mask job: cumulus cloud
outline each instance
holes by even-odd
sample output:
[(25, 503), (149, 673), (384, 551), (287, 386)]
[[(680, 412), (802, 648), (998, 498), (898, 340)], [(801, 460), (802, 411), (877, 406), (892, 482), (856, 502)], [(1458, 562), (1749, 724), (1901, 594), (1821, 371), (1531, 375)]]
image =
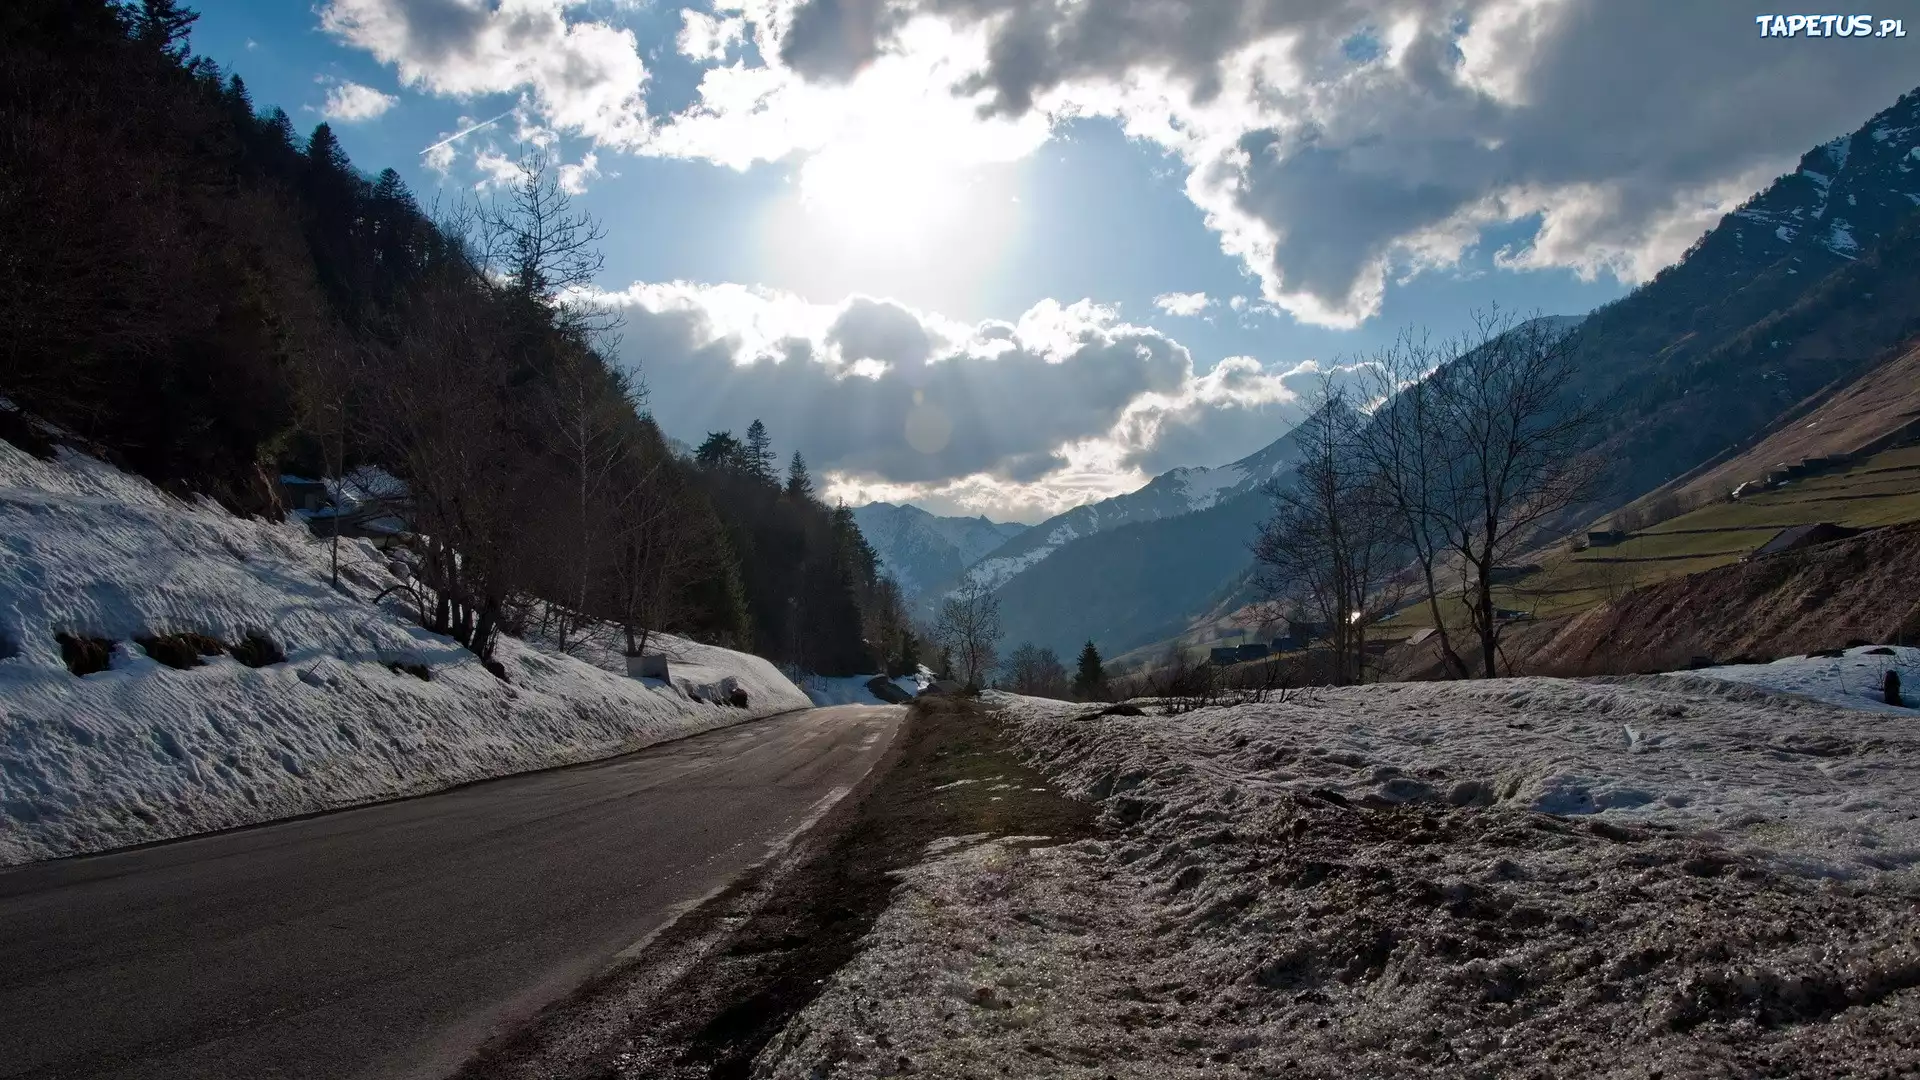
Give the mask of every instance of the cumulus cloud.
[(1013, 321), (960, 322), (884, 299), (857, 296), (837, 305), (815, 304), (785, 292), (730, 284), (646, 283), (598, 299), (624, 315), (622, 353), (642, 371), (657, 416), (672, 435), (694, 442), (711, 430), (742, 430), (752, 419), (763, 419), (783, 445), (799, 449), (839, 496), (912, 499), (923, 504), (1026, 518), (1137, 486), (1170, 464), (1202, 464), (1244, 455), (1286, 431), (1302, 368), (1270, 373), (1252, 359), (1236, 358), (1197, 376), (1188, 349), (1159, 331), (1125, 322), (1110, 305), (1042, 301)]
[(684, 57), (699, 62), (719, 62), (725, 60), (730, 50), (739, 46), (745, 38), (745, 20), (738, 17), (724, 18), (689, 8), (682, 11), (683, 24), (676, 40), (677, 49)]
[[(1376, 312), (1389, 279), (1457, 262), (1491, 225), (1538, 220), (1533, 242), (1501, 258), (1512, 269), (1560, 267), (1637, 281), (1676, 257), (1702, 229), (1809, 146), (1850, 128), (1908, 88), (1911, 76), (1893, 50), (1781, 48), (1714, 6), (1618, 0), (906, 0), (891, 3), (752, 0), (734, 6), (768, 63), (711, 70), (697, 108), (662, 125), (672, 153), (751, 160), (835, 145), (836, 125), (907, 124), (949, 146), (1001, 124), (1001, 150), (1027, 154), (1037, 143), (1021, 122), (1103, 116), (1177, 154), (1188, 170), (1186, 190), (1222, 243), (1261, 283), (1261, 300), (1313, 323), (1347, 327)], [(807, 113), (807, 137), (766, 118)], [(833, 31), (810, 37), (815, 20)]]
[(1191, 292), (1189, 293), (1164, 293), (1153, 298), (1153, 305), (1167, 314), (1186, 317), (1197, 316), (1214, 303), (1204, 292)]
[(394, 66), (404, 84), (461, 100), (484, 94), (528, 92), (547, 125), (609, 146), (638, 147), (646, 140), (648, 125), (643, 96), (648, 74), (632, 32), (605, 22), (569, 18), (567, 0), (328, 0), (319, 12), (324, 30)]
[(1509, 269), (1561, 267), (1636, 281), (1677, 256), (1702, 228), (1810, 146), (1848, 130), (1911, 86), (1910, 64), (1898, 49), (1846, 43), (1789, 45), (1757, 37), (1748, 14), (1664, 0), (717, 0), (711, 13), (684, 14), (676, 46), (706, 68), (690, 106), (649, 120), (641, 96), (648, 76), (633, 37), (600, 8), (549, 0), (328, 0), (322, 18), (329, 31), (395, 65), (406, 84), (457, 97), (511, 90), (527, 92), (549, 125), (612, 148), (747, 167), (758, 161), (911, 159), (919, 168), (953, 171), (1030, 156), (1063, 121), (1105, 116), (1184, 163), (1187, 193), (1223, 246), (1260, 283), (1258, 301), (1313, 323), (1348, 327), (1378, 311), (1388, 281), (1458, 261), (1491, 226), (1537, 221), (1531, 241), (1499, 255)]
[(383, 114), (398, 102), (396, 97), (367, 86), (352, 82), (339, 82), (330, 87), (320, 111), (328, 121), (349, 123), (373, 119)]

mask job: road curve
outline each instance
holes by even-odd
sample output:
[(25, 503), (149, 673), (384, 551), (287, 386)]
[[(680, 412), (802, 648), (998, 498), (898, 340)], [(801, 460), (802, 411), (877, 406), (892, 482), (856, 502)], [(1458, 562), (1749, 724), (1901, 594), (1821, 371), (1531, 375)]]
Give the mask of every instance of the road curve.
[(844, 706), (809, 710), (712, 732), (599, 763), (481, 783), (441, 794), (139, 849), (0, 870), (0, 1077), (110, 1077), (389, 1078), (445, 1076), (488, 1037), (512, 1028), (595, 973), (691, 903), (751, 866), (867, 773), (884, 752), (904, 712), (896, 707)]

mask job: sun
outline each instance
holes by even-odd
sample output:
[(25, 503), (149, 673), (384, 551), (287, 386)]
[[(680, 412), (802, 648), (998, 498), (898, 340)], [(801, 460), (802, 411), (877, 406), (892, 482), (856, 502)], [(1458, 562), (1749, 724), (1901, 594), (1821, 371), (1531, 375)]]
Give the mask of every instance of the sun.
[(925, 242), (957, 226), (967, 203), (966, 185), (954, 171), (923, 155), (892, 144), (859, 143), (831, 147), (810, 157), (801, 167), (798, 179), (802, 207), (844, 243), (861, 248)]

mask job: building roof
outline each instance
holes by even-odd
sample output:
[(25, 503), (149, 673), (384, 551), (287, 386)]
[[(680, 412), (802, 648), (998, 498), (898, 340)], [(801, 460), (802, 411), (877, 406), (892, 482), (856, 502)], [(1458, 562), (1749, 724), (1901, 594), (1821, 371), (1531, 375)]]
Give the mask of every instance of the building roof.
[(1853, 536), (1861, 531), (1828, 522), (1820, 522), (1786, 527), (1753, 553), (1755, 556), (1768, 555)]

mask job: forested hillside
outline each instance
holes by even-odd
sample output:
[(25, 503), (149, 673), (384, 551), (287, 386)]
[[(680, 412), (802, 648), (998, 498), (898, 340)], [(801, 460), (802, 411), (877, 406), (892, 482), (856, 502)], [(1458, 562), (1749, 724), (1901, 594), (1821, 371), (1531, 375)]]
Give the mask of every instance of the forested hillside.
[[(0, 396), (177, 495), (206, 494), (239, 512), (279, 517), (278, 473), (338, 478), (355, 465), (376, 465), (401, 480), (418, 551), (422, 622), (489, 659), (497, 636), (537, 625), (560, 640), (589, 619), (617, 624), (637, 651), (651, 632), (676, 631), (833, 674), (872, 670), (901, 644), (899, 603), (849, 515), (828, 509), (805, 482), (780, 484), (767, 457), (688, 462), (674, 455), (646, 409), (644, 376), (610, 361), (607, 316), (560, 300), (599, 270), (597, 224), (574, 209), (542, 159), (527, 158), (519, 182), (431, 217), (392, 168), (371, 175), (352, 164), (325, 123), (302, 135), (280, 108), (257, 109), (242, 81), (188, 49), (194, 15), (171, 0), (122, 7), (102, 0), (19, 0), (0, 8)], [(18, 413), (0, 409), (1, 436), (34, 443)]]

